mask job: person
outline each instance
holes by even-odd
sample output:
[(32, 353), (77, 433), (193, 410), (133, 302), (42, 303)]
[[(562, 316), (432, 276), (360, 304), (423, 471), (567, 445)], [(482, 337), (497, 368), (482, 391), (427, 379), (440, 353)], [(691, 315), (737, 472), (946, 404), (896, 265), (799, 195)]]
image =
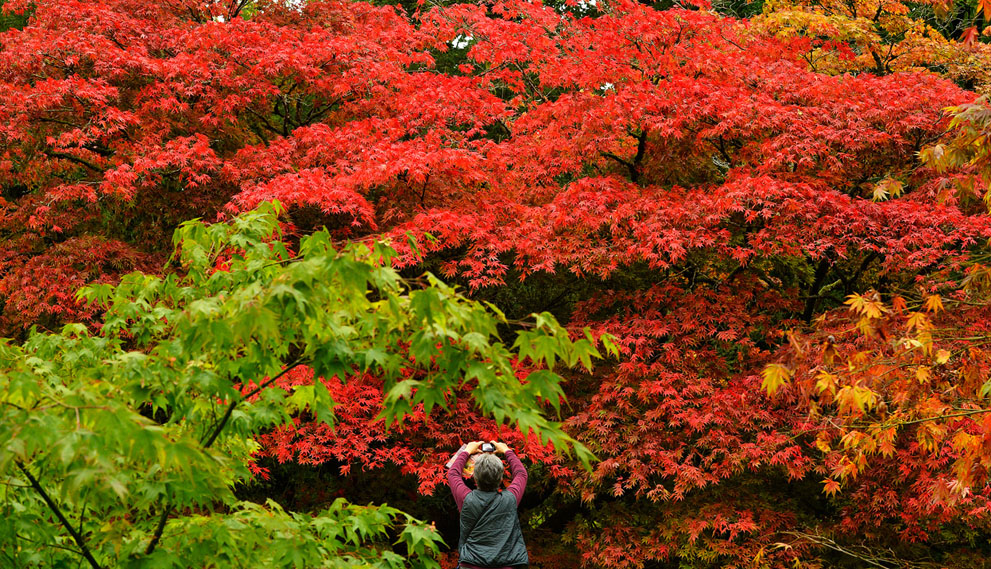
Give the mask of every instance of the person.
[[(490, 441), (495, 447), (495, 453), (480, 451), (483, 441), (475, 441), (462, 446), (448, 463), (447, 479), (460, 514), (459, 565), (460, 569), (513, 569), (526, 566), (529, 562), (517, 512), (517, 508), (525, 490), (528, 475), (525, 468), (516, 455), (506, 444)], [(473, 473), (476, 489), (472, 491), (466, 484), (462, 475), (465, 466), (470, 457), (481, 453), (475, 460)], [(504, 470), (503, 462), (495, 454), (502, 454), (509, 464), (512, 478), (506, 492), (500, 491)]]

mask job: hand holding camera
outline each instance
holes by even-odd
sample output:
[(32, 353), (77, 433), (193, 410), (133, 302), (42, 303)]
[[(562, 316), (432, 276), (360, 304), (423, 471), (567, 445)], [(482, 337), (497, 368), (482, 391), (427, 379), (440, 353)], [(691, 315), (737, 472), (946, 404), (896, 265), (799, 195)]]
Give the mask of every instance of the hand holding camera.
[(478, 453), (490, 453), (505, 454), (510, 448), (504, 443), (498, 442), (494, 441), (476, 441), (468, 443), (464, 449), (470, 456)]

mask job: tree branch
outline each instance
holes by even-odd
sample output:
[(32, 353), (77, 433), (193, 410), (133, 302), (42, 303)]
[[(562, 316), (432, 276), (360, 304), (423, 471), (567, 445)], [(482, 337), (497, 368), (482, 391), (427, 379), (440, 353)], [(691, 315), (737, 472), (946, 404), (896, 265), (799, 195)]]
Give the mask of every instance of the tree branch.
[(795, 531), (784, 531), (783, 534), (792, 536), (835, 551), (881, 569), (907, 568), (924, 568), (935, 567), (930, 562), (915, 562), (879, 554), (864, 546), (845, 547), (840, 545), (833, 540), (824, 536)]
[(815, 271), (813, 282), (810, 289), (803, 312), (802, 318), (807, 323), (811, 322), (813, 316), (821, 294), (820, 289), (828, 273), (830, 266), (828, 259), (824, 255), (821, 259)]
[(203, 443), (204, 448), (209, 448), (214, 442), (228, 421), (239, 402), (247, 400), (285, 375), (290, 371), (303, 364), (304, 360), (297, 360), (286, 367), (279, 373), (265, 381), (241, 398), (233, 401), (229, 404), (227, 410), (222, 418), (215, 426), (212, 432), (209, 436)]
[(63, 159), (86, 167), (96, 172), (100, 172), (103, 170), (94, 164), (84, 159), (66, 153), (48, 150), (44, 150), (45, 154), (52, 158)]
[[(202, 442), (204, 450), (210, 448), (226, 425), (237, 405), (255, 395), (282, 377), (290, 371), (303, 364), (304, 360), (297, 360), (286, 367), (279, 373), (265, 381), (248, 393), (230, 402), (224, 415), (215, 425), (211, 432)], [(163, 534), (166, 523), (174, 508), (171, 504), (167, 504), (160, 517), (148, 546), (145, 551), (145, 555), (150, 555), (156, 548)]]
[(630, 133), (635, 137), (638, 142), (636, 155), (631, 160), (627, 160), (611, 152), (602, 152), (601, 156), (614, 160), (627, 168), (631, 181), (635, 183), (639, 183), (641, 174), (640, 170), (642, 161), (645, 155), (648, 132), (644, 130), (636, 134)]
[(897, 426), (905, 426), (944, 419), (964, 417), (991, 412), (991, 409), (973, 409), (962, 412), (929, 417), (906, 421), (897, 421), (893, 423), (885, 423), (884, 427)]
[(43, 547), (67, 551), (81, 556), (81, 551), (73, 548), (52, 543), (49, 543), (31, 539), (19, 534), (15, 534), (16, 539), (17, 539)]
[(38, 481), (28, 470), (20, 460), (15, 460), (15, 464), (27, 478), (32, 487), (42, 498), (58, 519), (63, 527), (67, 530), (80, 549), (80, 552), (93, 569), (102, 569), (100, 565), (93, 556), (86, 545), (82, 535), (74, 529), (57, 505), (42, 487)]
[(628, 168), (632, 168), (633, 167), (632, 163), (622, 158), (617, 155), (610, 152), (601, 152), (604, 157), (612, 159)]
[(641, 175), (641, 167), (644, 156), (645, 156), (648, 132), (645, 128), (636, 137), (638, 141), (637, 152), (633, 161), (633, 168), (630, 169), (631, 175), (631, 180), (635, 183), (639, 183)]

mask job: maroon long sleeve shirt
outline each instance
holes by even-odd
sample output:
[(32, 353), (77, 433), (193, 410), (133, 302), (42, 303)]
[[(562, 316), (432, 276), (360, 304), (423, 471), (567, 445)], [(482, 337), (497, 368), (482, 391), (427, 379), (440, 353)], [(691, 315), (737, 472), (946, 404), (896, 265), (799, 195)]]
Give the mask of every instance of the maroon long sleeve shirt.
[[(464, 482), (462, 474), (470, 455), (464, 451), (460, 451), (448, 470), (447, 477), (452, 493), (460, 513), (465, 499), (472, 490)], [(518, 506), (525, 491), (528, 474), (523, 464), (512, 450), (505, 452), (505, 457), (509, 464), (512, 480), (507, 490), (514, 495)], [(463, 562), (459, 565), (465, 569), (513, 569), (509, 567), (491, 568), (483, 568)]]

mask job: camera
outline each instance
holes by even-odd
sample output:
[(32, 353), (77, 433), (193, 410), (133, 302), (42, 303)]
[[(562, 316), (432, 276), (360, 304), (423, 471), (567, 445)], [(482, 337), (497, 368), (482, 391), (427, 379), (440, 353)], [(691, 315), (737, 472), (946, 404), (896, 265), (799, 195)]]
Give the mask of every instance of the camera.
[(479, 448), (481, 452), (488, 453), (492, 453), (496, 451), (496, 446), (489, 442), (484, 442)]

